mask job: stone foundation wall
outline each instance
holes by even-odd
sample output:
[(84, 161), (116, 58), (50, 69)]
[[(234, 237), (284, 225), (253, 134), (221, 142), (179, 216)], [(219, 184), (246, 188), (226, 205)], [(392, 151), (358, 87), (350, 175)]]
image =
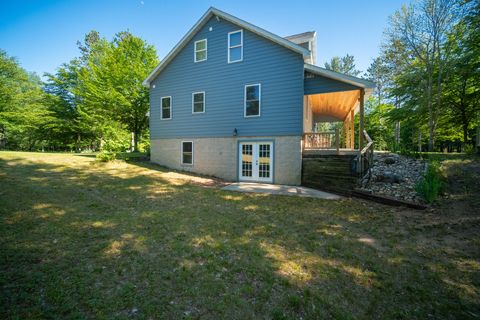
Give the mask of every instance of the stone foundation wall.
[[(192, 172), (214, 176), (231, 181), (238, 181), (238, 141), (245, 142), (249, 140), (256, 141), (273, 141), (274, 145), (274, 157), (273, 161), (274, 173), (274, 183), (279, 184), (284, 184), (299, 185), (301, 182), (301, 168), (302, 164), (301, 149), (301, 136), (279, 136), (275, 137), (240, 137), (218, 138), (193, 138), (171, 139), (151, 139), (151, 161), (158, 164), (174, 169)], [(185, 165), (181, 163), (181, 145), (182, 141), (193, 141), (193, 165)]]

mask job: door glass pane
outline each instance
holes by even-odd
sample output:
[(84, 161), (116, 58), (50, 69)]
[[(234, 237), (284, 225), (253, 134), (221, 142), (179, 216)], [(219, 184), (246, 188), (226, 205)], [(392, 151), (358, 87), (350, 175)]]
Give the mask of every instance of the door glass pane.
[(242, 144), (242, 176), (245, 177), (252, 177), (252, 173), (253, 173), (252, 169), (253, 161), (252, 157), (253, 155), (253, 145), (249, 144)]
[(262, 178), (270, 178), (270, 174), (271, 170), (270, 165), (270, 159), (271, 155), (270, 144), (259, 144), (259, 177)]

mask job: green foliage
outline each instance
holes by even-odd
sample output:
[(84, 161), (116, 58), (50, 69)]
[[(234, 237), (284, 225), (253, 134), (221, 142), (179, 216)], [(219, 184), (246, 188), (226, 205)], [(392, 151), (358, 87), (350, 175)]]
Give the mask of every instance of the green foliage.
[(116, 159), (116, 153), (114, 152), (104, 151), (100, 153), (99, 152), (96, 156), (96, 159), (101, 162), (107, 162), (112, 161)]
[(85, 65), (78, 74), (79, 85), (75, 93), (83, 98), (78, 111), (86, 121), (96, 128), (100, 135), (105, 135), (112, 120), (123, 124), (124, 128), (135, 135), (133, 146), (136, 151), (141, 134), (148, 128), (148, 119), (146, 115), (149, 108), (149, 102), (148, 89), (143, 86), (142, 82), (158, 62), (154, 48), (128, 32), (120, 32), (114, 37), (113, 41), (109, 42), (96, 36), (91, 35), (86, 42), (84, 50), (88, 53)]
[(479, 29), (478, 25), (479, 1), (434, 0), (420, 0), (403, 7), (392, 15), (386, 33), (386, 40), (383, 46), (381, 56), (374, 61), (369, 71), (384, 90), (388, 101), (396, 107), (385, 115), (392, 123), (401, 124), (400, 141), (402, 149), (419, 150), (445, 150), (459, 149), (462, 140), (464, 144), (471, 143), (474, 130), (479, 118), (479, 62), (480, 51), (477, 43), (471, 40), (478, 36), (474, 31)]
[(427, 171), (422, 179), (416, 186), (416, 191), (421, 195), (423, 199), (429, 203), (432, 203), (438, 196), (442, 188), (442, 179), (439, 162), (433, 161), (428, 164)]
[(34, 74), (30, 74), (20, 67), (15, 59), (7, 55), (5, 51), (0, 50), (0, 148), (34, 150), (41, 148), (45, 144), (45, 139), (49, 132), (48, 128), (48, 124), (53, 118), (51, 113), (45, 105), (45, 95), (41, 88), (41, 83), (39, 78)]
[[(85, 37), (84, 42), (77, 42), (81, 55), (60, 66), (54, 74), (46, 74), (46, 81), (43, 85), (39, 79), (19, 67), (15, 59), (8, 57), (4, 51), (0, 51), (0, 148), (32, 150), (44, 149), (51, 150), (91, 150), (124, 151), (131, 148), (138, 149), (139, 140), (143, 150), (148, 149), (148, 120), (147, 113), (149, 106), (148, 89), (142, 86), (142, 82), (158, 62), (155, 49), (144, 41), (128, 32), (119, 32), (111, 42), (101, 37), (97, 31), (91, 31)], [(132, 132), (134, 137), (132, 144)]]
[(130, 146), (131, 133), (126, 130), (122, 124), (114, 121), (110, 121), (110, 123), (106, 124), (103, 128), (103, 135), (101, 143), (101, 149), (109, 152), (122, 152), (128, 150)]
[(354, 60), (354, 56), (347, 54), (346, 56), (342, 57), (336, 56), (332, 58), (329, 62), (325, 62), (324, 67), (325, 65), (325, 68), (333, 71), (345, 74), (354, 76), (358, 76), (361, 72), (358, 70), (356, 68)]
[(392, 150), (394, 147), (394, 135), (392, 121), (386, 116), (392, 109), (393, 111), (394, 106), (390, 104), (376, 104), (375, 98), (372, 98), (367, 101), (366, 105), (365, 122), (365, 127), (368, 133), (375, 143), (375, 150)]

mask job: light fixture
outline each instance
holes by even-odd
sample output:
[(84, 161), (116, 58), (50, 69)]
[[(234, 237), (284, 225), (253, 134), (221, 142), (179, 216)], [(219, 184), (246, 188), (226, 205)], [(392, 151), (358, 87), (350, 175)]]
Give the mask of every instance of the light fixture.
[(233, 132), (233, 136), (237, 136), (238, 134), (238, 132), (236, 128), (234, 128)]

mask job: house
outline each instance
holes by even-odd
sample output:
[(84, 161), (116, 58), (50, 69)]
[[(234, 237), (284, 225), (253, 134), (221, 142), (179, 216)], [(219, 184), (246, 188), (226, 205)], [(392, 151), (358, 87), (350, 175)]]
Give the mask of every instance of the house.
[[(367, 142), (363, 133), (363, 102), (374, 86), (372, 82), (330, 71), (315, 65), (317, 51), (316, 32), (308, 32), (283, 38), (215, 8), (210, 8), (151, 73), (143, 84), (150, 89), (150, 121), (151, 161), (171, 168), (215, 176), (232, 181), (251, 181), (299, 185), (309, 170), (308, 160), (331, 155), (336, 157), (347, 156), (347, 172), (360, 172), (363, 165), (358, 166), (367, 154), (366, 150), (361, 154)], [(343, 132), (320, 132), (314, 130), (321, 122), (342, 122)], [(359, 142), (359, 149), (355, 150), (353, 117), (358, 111), (361, 115)]]

